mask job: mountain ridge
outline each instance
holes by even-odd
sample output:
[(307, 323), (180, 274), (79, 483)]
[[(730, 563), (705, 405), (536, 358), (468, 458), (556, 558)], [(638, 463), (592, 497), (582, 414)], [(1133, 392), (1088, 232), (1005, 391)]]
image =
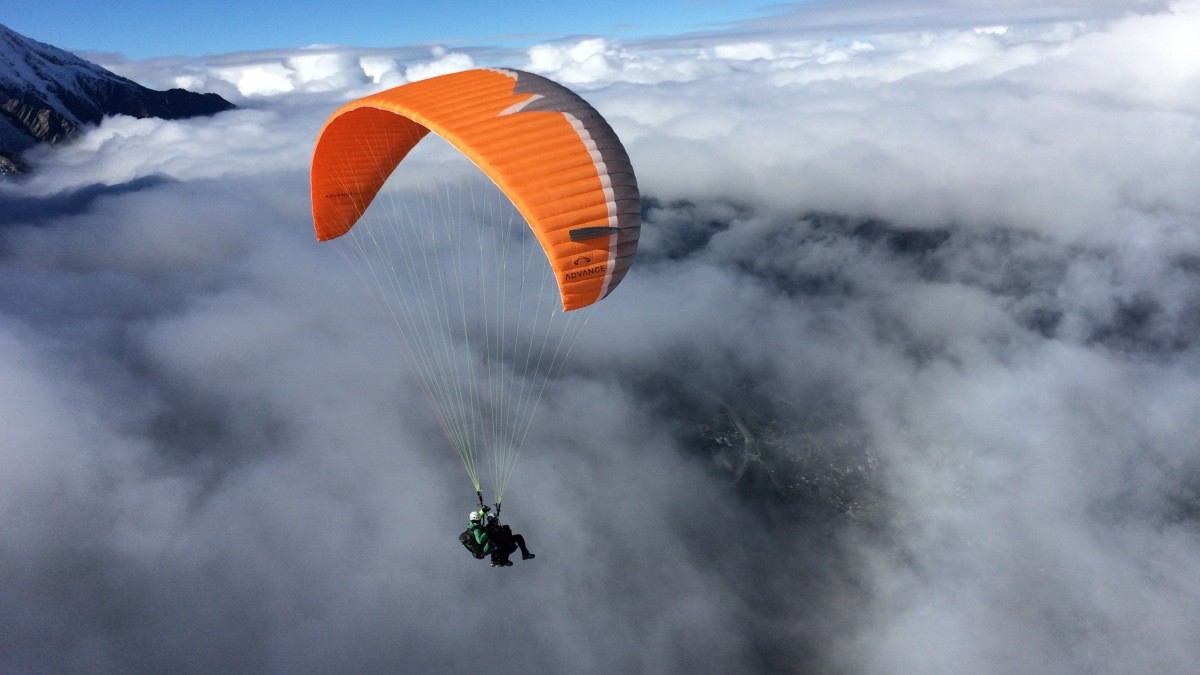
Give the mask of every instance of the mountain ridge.
[(217, 94), (192, 92), (182, 89), (152, 90), (66, 51), (24, 36), (0, 23), (0, 173), (19, 174), (29, 170), (20, 155), (39, 143), (57, 144), (71, 140), (86, 126), (98, 124), (106, 117), (115, 115), (177, 119), (211, 115), (237, 107)]

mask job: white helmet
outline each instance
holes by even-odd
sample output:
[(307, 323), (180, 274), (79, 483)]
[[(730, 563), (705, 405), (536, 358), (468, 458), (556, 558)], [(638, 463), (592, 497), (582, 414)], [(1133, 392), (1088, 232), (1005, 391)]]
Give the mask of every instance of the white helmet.
[(474, 523), (480, 522), (482, 518), (481, 513), (477, 511), (472, 511), (469, 516), (469, 520)]

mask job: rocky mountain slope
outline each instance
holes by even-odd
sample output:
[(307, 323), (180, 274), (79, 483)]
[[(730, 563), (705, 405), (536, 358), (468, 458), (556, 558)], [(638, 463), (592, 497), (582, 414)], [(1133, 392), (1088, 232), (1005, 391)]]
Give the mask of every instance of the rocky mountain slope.
[(22, 152), (39, 143), (59, 143), (71, 139), (86, 125), (97, 124), (106, 116), (120, 115), (174, 119), (213, 114), (236, 107), (216, 94), (200, 94), (180, 89), (158, 91), (147, 88), (61, 49), (27, 38), (0, 24), (0, 173), (22, 173), (26, 168), (20, 157)]

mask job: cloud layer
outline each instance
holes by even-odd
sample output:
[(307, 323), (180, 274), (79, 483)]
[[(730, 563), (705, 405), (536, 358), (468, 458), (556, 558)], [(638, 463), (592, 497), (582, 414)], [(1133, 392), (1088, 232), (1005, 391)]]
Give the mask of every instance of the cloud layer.
[[(1200, 200), (1192, 188), (1200, 174), (1200, 61), (1187, 37), (1200, 30), (1200, 4), (1181, 2), (1039, 12), (913, 11), (824, 33), (751, 29), (634, 44), (594, 38), (538, 45), (526, 51), (320, 48), (180, 61), (103, 64), (155, 87), (189, 85), (234, 98), (244, 109), (197, 121), (110, 119), (72, 145), (32, 154), (35, 176), (0, 188), (0, 461), (0, 570), (0, 659), (11, 671), (431, 672), (478, 667), (481, 648), (500, 672), (1192, 672), (1200, 669), (1191, 638), (1200, 630), (1200, 421)], [(566, 370), (546, 398), (504, 508), (540, 556), (496, 574), (468, 558), (455, 541), (473, 496), (393, 338), (335, 248), (312, 241), (306, 178), (312, 141), (329, 111), (354, 96), (450, 70), (501, 63), (542, 73), (580, 90), (625, 138), (647, 202), (640, 262), (614, 295), (596, 308)], [(436, 151), (415, 158), (411, 171), (470, 173)], [(818, 4), (793, 16), (833, 26), (837, 7)]]

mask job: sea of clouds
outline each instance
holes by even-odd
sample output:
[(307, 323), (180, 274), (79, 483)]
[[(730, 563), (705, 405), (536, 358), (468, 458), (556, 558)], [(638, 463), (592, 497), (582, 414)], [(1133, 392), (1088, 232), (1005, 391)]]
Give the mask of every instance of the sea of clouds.
[[(550, 672), (1111, 673), (1200, 671), (1200, 337), (1200, 2), (1168, 3), (809, 3), (717, 32), (626, 42), (589, 36), (517, 49), (415, 46), (390, 50), (327, 46), (152, 61), (97, 60), (146, 85), (218, 92), (241, 107), (214, 117), (179, 121), (111, 118), (70, 145), (31, 152), (32, 176), (0, 187), (0, 662), (9, 672)], [(324, 118), (345, 101), (391, 86), (465, 68), (505, 65), (562, 81), (593, 103), (627, 144), (646, 203), (640, 260), (618, 290), (595, 310), (565, 372), (546, 397), (504, 506), (539, 558), (497, 571), (470, 559), (455, 540), (475, 497), (385, 324), (332, 245), (312, 238), (307, 166)], [(410, 171), (472, 171), (433, 155), (416, 157)]]

